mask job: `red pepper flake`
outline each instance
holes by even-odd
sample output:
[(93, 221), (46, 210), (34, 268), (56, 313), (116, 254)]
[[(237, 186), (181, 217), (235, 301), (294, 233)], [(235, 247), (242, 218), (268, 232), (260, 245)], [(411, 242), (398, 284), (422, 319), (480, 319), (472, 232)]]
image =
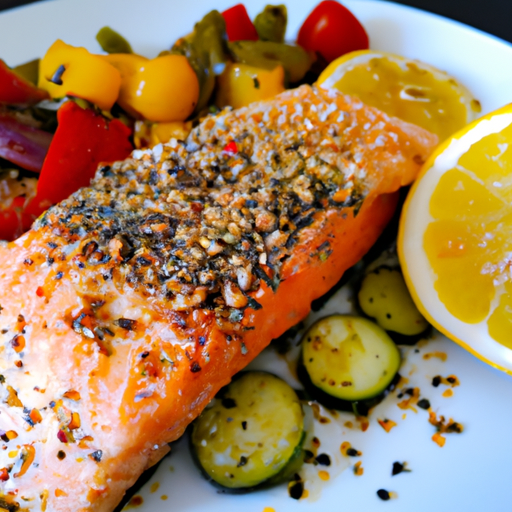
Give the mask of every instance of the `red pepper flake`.
[(238, 149), (237, 145), (235, 141), (232, 141), (226, 145), (223, 150), (223, 152), (232, 155), (238, 153)]
[(68, 439), (66, 433), (61, 429), (60, 429), (57, 434), (58, 439), (63, 443), (68, 443)]
[(39, 297), (44, 297), (44, 290), (40, 285), (36, 290), (36, 295)]
[(9, 473), (7, 469), (6, 468), (2, 468), (1, 470), (0, 468), (0, 481), (5, 481), (9, 480)]
[(393, 427), (397, 426), (396, 422), (393, 421), (386, 418), (382, 420), (378, 419), (378, 422), (385, 431), (389, 433)]

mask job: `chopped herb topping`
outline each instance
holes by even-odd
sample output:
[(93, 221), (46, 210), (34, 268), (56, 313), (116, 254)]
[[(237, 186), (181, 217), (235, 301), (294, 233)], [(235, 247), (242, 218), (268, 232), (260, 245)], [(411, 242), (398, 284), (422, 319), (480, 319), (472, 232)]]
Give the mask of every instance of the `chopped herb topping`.
[[(166, 300), (170, 309), (186, 311), (200, 307), (212, 310), (228, 331), (244, 317), (231, 311), (261, 308), (251, 293), (258, 289), (262, 280), (275, 290), (281, 279), (282, 268), (304, 230), (315, 221), (317, 213), (332, 209), (357, 208), (364, 200), (368, 185), (366, 174), (353, 164), (354, 156), (363, 157), (365, 141), (346, 136), (351, 130), (351, 115), (344, 115), (345, 103), (343, 98), (313, 87), (304, 86), (283, 95), (282, 100), (235, 111), (226, 110), (204, 119), (192, 132), (186, 142), (174, 139), (158, 150), (136, 151), (132, 158), (100, 168), (90, 186), (81, 189), (64, 201), (51, 207), (33, 228), (48, 234), (48, 240), (60, 247), (78, 243), (77, 258), (71, 259), (78, 268), (87, 268), (99, 279), (113, 280), (123, 286), (127, 285), (145, 295)], [(324, 261), (331, 252), (327, 243), (319, 247), (319, 257)], [(340, 203), (337, 192), (349, 189), (351, 193)], [(136, 328), (119, 319), (117, 325), (128, 330)], [(304, 124), (314, 124), (315, 130), (303, 130)], [(56, 260), (48, 256), (48, 266)], [(269, 119), (260, 123), (261, 116)]]

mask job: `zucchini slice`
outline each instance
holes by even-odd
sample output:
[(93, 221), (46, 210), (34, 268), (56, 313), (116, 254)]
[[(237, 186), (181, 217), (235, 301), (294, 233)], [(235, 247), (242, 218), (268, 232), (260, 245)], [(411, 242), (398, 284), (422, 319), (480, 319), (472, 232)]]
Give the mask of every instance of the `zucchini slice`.
[[(344, 315), (332, 315), (319, 320), (308, 330), (303, 339), (302, 358), (301, 365), (307, 374), (308, 382), (304, 382), (307, 389), (309, 383), (326, 395), (341, 401), (359, 401), (372, 399), (383, 393), (393, 383), (401, 362), (400, 352), (395, 344), (383, 329), (370, 320), (360, 317)], [(333, 407), (332, 402), (326, 406)], [(334, 407), (344, 409), (347, 407)]]
[(298, 397), (293, 389), (285, 382), (272, 374), (264, 372), (244, 372), (225, 388), (217, 396), (194, 423), (190, 439), (193, 456), (206, 477), (215, 484), (222, 487), (226, 492), (247, 492), (256, 488), (278, 484), (297, 471), (302, 462), (302, 444), (304, 436), (303, 411)]
[(387, 331), (390, 336), (396, 343), (405, 344), (412, 344), (429, 333), (430, 325), (416, 307), (407, 288), (400, 269), (381, 266), (365, 275), (361, 282), (357, 296), (359, 305), (363, 313), (374, 320), (380, 326)]

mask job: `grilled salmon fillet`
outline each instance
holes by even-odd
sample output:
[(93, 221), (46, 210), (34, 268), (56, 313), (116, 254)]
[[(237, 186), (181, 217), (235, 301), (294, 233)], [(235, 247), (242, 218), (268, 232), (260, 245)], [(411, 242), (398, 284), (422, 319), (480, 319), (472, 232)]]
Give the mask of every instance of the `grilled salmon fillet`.
[(184, 141), (174, 139), (151, 150), (137, 151), (127, 160), (99, 167), (93, 183), (47, 211), (22, 238), (0, 247), (0, 510), (80, 512), (112, 510), (143, 470), (166, 453), (168, 443), (178, 438), (223, 385), (276, 337), (308, 315), (311, 301), (326, 292), (372, 245), (395, 210), (397, 188), (410, 183), (437, 142), (435, 135), (381, 113), (337, 92), (303, 86), (273, 99), (206, 118)]

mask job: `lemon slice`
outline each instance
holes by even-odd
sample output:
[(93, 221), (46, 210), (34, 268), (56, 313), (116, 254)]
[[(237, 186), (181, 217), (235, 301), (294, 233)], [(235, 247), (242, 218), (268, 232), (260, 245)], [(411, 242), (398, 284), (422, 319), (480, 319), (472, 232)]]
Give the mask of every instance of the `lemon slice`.
[(434, 326), (484, 361), (512, 374), (512, 103), (476, 121), (440, 145), (426, 163), (408, 195), (401, 215), (398, 243), (399, 256), (406, 282), (419, 309)]
[(371, 50), (364, 50), (349, 53), (332, 62), (319, 77), (318, 84), (325, 88), (335, 88), (346, 94), (355, 95), (365, 103), (378, 108), (388, 114), (418, 125), (438, 135), (441, 141), (454, 133), (476, 118), (476, 114), (480, 111), (480, 105), (467, 89), (446, 73), (420, 61), (408, 59), (397, 55)]

